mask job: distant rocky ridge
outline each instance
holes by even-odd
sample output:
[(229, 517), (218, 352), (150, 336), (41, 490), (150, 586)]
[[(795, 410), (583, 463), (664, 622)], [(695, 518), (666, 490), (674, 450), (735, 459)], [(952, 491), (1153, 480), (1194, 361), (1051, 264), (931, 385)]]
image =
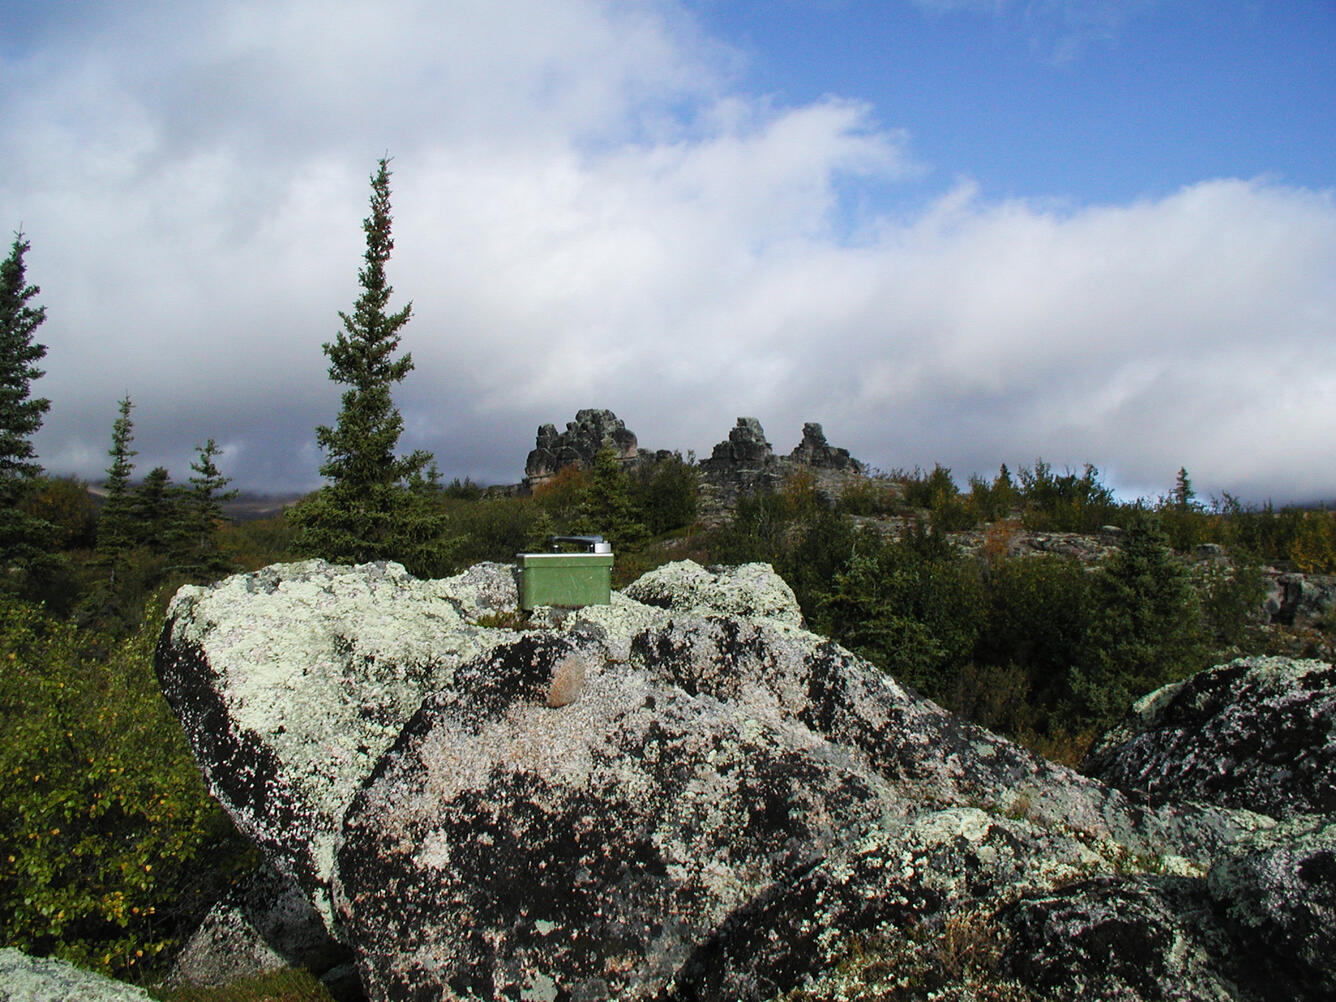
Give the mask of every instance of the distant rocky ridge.
[(528, 455), (525, 466), (524, 485), (530, 489), (546, 482), (566, 467), (573, 465), (583, 468), (591, 467), (601, 448), (611, 448), (619, 461), (627, 466), (639, 460), (641, 451), (636, 437), (612, 411), (603, 409), (583, 409), (577, 412), (575, 420), (567, 423), (565, 431), (558, 433), (554, 425), (546, 423), (538, 428), (534, 449)]
[[(880, 997), (1022, 1000), (1326, 1000), (1336, 992), (1335, 827), (1323, 781), (1336, 733), (1332, 667), (1271, 658), (1240, 662), (1143, 702), (1100, 757), (1111, 786), (1053, 764), (947, 713), (803, 625), (792, 591), (764, 565), (707, 569), (685, 561), (652, 571), (599, 607), (538, 615), (521, 632), (477, 625), (517, 605), (514, 567), (486, 563), (445, 581), (416, 581), (394, 563), (342, 568), (307, 560), (181, 590), (172, 603), (155, 661), (212, 791), (352, 952), (369, 999), (765, 1000), (800, 990), (813, 1001), (864, 997), (878, 977), (891, 980)], [(1144, 790), (1145, 778), (1173, 772), (1149, 756), (1186, 748), (1195, 764), (1229, 763), (1223, 774), (1180, 770), (1182, 789)], [(1291, 741), (1263, 742), (1278, 709), (1306, 726)], [(870, 943), (897, 962), (850, 977)]]
[[(830, 446), (820, 423), (805, 422), (799, 444), (786, 456), (776, 455), (757, 418), (740, 417), (726, 439), (715, 446), (709, 458), (698, 463), (708, 509), (734, 505), (741, 494), (780, 487), (795, 472), (806, 472), (834, 497), (849, 479), (867, 472), (865, 465), (850, 455), (849, 450)], [(610, 410), (582, 409), (561, 433), (550, 423), (538, 428), (534, 449), (527, 456), (523, 486), (529, 490), (542, 485), (568, 465), (589, 468), (600, 450), (608, 447), (625, 467), (670, 455), (666, 450), (652, 451), (640, 449), (636, 435)]]

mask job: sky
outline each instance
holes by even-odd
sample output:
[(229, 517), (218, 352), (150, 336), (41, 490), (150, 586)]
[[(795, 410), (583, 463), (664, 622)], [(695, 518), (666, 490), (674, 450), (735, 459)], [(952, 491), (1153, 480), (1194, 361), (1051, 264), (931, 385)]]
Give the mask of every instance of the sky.
[(335, 422), (340, 398), (322, 350), (357, 297), (371, 176), (380, 157), (392, 157), (394, 307), (413, 302), (402, 343), (416, 367), (394, 391), (405, 425), (401, 448), (432, 450), (445, 477), (516, 483), (539, 424), (565, 425), (581, 407), (611, 408), (648, 448), (708, 454), (742, 415), (759, 418), (778, 453), (793, 449), (807, 420), (879, 471), (948, 465), (959, 480), (1045, 460), (1058, 471), (1092, 465), (1126, 497), (1168, 494), (1182, 466), (1203, 499), (1336, 500), (1336, 0), (409, 0), (380, 4), (342, 0), (12, 0), (0, 8), (0, 225), (26, 235), (28, 280), (41, 287), (46, 374), (32, 388), (52, 404), (35, 442), (47, 472), (102, 480), (119, 399), (132, 398), (137, 471), (163, 465), (184, 482), (198, 445), (216, 439), (221, 469), (244, 489), (286, 493), (320, 484), (316, 426)]

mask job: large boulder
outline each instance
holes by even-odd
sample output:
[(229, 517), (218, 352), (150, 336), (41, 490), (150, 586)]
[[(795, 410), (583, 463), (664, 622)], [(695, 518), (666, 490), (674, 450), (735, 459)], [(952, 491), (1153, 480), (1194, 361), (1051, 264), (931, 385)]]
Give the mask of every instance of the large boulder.
[(1336, 838), (1336, 823), (1330, 815), (1295, 818), (1272, 830), (1254, 832), (1234, 846), (1211, 868), (1207, 884), (1216, 904), (1234, 925), (1245, 955), (1256, 965), (1257, 981), (1264, 981), (1276, 997), (1294, 997), (1307, 991), (1326, 998), (1336, 997)]
[(499, 604), (514, 609), (518, 598), (511, 567), (486, 564), (444, 581), (417, 581), (396, 564), (373, 564), (350, 568), (315, 560), (234, 576), (208, 587), (184, 586), (173, 599), (155, 662), (166, 698), (180, 719), (210, 789), (238, 826), (264, 850), (277, 867), (300, 883), (327, 922), (332, 916), (326, 891), (333, 864), (334, 844), (348, 803), (425, 696), (450, 685), (454, 668), (505, 639), (505, 632), (471, 625)]
[(1160, 803), (1175, 800), (1195, 800), (1256, 811), (1281, 818), (1312, 812), (1336, 813), (1336, 667), (1324, 662), (1271, 657), (1241, 659), (1209, 669), (1153, 692), (1136, 703), (1125, 719), (1099, 742), (1083, 765), (1084, 771), (1116, 787)]
[(1322, 876), (1330, 829), (1278, 827), (1273, 817), (1229, 805), (1150, 803), (1035, 756), (944, 711), (830, 641), (804, 630), (791, 591), (764, 565), (709, 570), (686, 561), (658, 569), (601, 605), (533, 620), (525, 631), (482, 628), (475, 621), (514, 602), (506, 568), (491, 566), (442, 582), (416, 582), (394, 564), (340, 569), (316, 562), (276, 567), (177, 596), (158, 653), (159, 669), (211, 785), (236, 818), (299, 883), (356, 956), (368, 998), (749, 1000), (818, 997), (871, 953), (924, 977), (918, 987), (885, 997), (1001, 998), (1268, 998), (1264, 970), (1292, 965), (1306, 973), (1288, 999), (1324, 999), (1333, 965), (1299, 939), (1328, 913), (1329, 897), (1303, 891)]

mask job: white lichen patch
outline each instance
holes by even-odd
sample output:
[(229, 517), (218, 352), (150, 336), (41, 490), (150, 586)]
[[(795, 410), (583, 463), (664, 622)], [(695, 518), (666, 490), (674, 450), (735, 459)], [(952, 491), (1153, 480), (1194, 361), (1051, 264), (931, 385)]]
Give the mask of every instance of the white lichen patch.
[(680, 612), (712, 613), (756, 619), (771, 619), (796, 627), (802, 627), (802, 615), (793, 591), (768, 564), (755, 563), (707, 570), (689, 559), (666, 564), (649, 572), (623, 590), (627, 597)]
[[(340, 568), (317, 560), (270, 567), (255, 573), (230, 577), (212, 586), (182, 588), (169, 608), (174, 646), (196, 647), (203, 652), (211, 677), (208, 682), (228, 712), (230, 728), (243, 740), (260, 744), (280, 763), (281, 774), (269, 797), (290, 798), (289, 807), (313, 818), (305, 857), (322, 884), (332, 871), (334, 834), (349, 801), (426, 694), (449, 686), (458, 665), (514, 637), (514, 632), (469, 626), (452, 598), (462, 591), (466, 606), (490, 602), (498, 575), (471, 572), (443, 582), (420, 582), (395, 563)], [(328, 916), (329, 904), (321, 899), (316, 904)], [(260, 818), (242, 828), (263, 827)]]
[(80, 969), (67, 962), (53, 958), (41, 958), (28, 956), (17, 949), (7, 947), (0, 949), (0, 999), (16, 1002), (124, 1002), (152, 1002), (152, 997), (141, 988)]

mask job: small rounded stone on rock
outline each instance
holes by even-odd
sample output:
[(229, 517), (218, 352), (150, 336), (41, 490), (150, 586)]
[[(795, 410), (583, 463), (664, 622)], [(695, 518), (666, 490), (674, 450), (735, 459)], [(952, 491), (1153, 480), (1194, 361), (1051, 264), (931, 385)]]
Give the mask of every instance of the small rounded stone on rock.
[(546, 700), (547, 707), (558, 708), (568, 705), (577, 699), (585, 678), (586, 670), (585, 658), (577, 651), (566, 656), (556, 663), (552, 672)]

